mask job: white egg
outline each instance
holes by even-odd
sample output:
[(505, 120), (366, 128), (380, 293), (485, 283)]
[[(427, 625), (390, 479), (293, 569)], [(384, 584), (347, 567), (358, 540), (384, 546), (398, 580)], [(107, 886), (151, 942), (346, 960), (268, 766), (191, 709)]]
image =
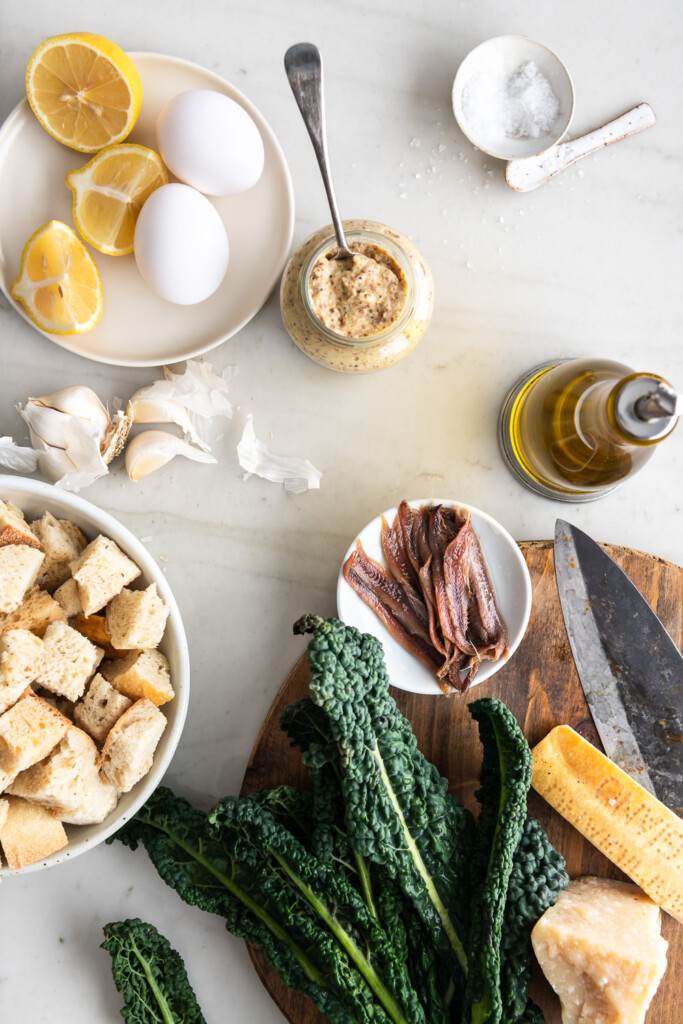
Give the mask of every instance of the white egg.
[(260, 179), (264, 164), (264, 148), (260, 133), (253, 120), (237, 102), (216, 91), (199, 89), (178, 94), (166, 103), (159, 114), (156, 127), (158, 148), (164, 162), (178, 179), (206, 194), (217, 196), (233, 195), (251, 188)]
[(225, 276), (229, 258), (228, 238), (221, 218), (209, 200), (196, 190), (184, 184), (172, 183), (163, 186), (153, 192), (142, 207), (136, 224), (134, 240), (134, 253), (141, 275), (152, 290), (170, 302), (185, 305), (201, 302), (215, 292)]

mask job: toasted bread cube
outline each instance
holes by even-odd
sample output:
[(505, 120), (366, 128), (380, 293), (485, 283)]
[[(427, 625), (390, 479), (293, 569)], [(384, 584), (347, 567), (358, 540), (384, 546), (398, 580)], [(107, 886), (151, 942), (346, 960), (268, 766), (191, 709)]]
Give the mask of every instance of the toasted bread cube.
[(106, 658), (121, 659), (125, 658), (129, 652), (114, 647), (106, 627), (105, 616), (96, 614), (89, 616), (78, 614), (72, 623), (73, 628), (79, 632), (97, 646), (102, 649)]
[(73, 701), (82, 696), (87, 683), (94, 673), (102, 658), (103, 652), (78, 632), (63, 622), (55, 622), (49, 626), (44, 635), (44, 650), (43, 665), (36, 679), (38, 684), (51, 692)]
[(148, 700), (143, 698), (132, 705), (118, 720), (109, 733), (102, 750), (102, 771), (106, 778), (122, 792), (127, 792), (151, 769), (154, 752), (167, 723), (166, 717)]
[(63, 823), (78, 825), (97, 824), (102, 822), (116, 806), (119, 798), (119, 792), (116, 787), (105, 778), (99, 771), (91, 780), (87, 788), (81, 803), (75, 809), (55, 808), (54, 813)]
[(6, 791), (13, 795), (22, 797), (53, 809), (58, 807), (68, 811), (74, 811), (82, 804), (89, 786), (99, 772), (99, 752), (91, 737), (81, 729), (71, 725), (60, 742), (47, 757), (18, 774)]
[(145, 697), (158, 707), (173, 699), (174, 695), (170, 679), (170, 670), (168, 660), (159, 650), (150, 650), (132, 651), (122, 660), (103, 663), (101, 667), (101, 674), (122, 694), (134, 701)]
[(11, 629), (0, 635), (0, 715), (18, 700), (28, 685), (34, 681), (40, 669), (43, 653), (43, 641), (30, 632), (22, 629)]
[(96, 674), (91, 681), (83, 698), (74, 707), (74, 721), (101, 745), (105, 740), (109, 732), (117, 720), (131, 705), (131, 700), (116, 689), (100, 674)]
[(14, 796), (9, 796), (0, 800), (0, 805), (5, 805), (4, 821), (0, 824), (0, 841), (9, 869), (16, 870), (43, 859), (67, 845), (68, 840), (62, 823), (50, 811), (39, 805)]
[(45, 557), (42, 551), (24, 544), (11, 544), (0, 547), (0, 613), (10, 613), (16, 610), (20, 606), (25, 594), (34, 583)]
[(27, 629), (41, 638), (49, 625), (54, 621), (66, 621), (66, 614), (57, 602), (46, 592), (36, 587), (32, 587), (26, 594), (22, 603), (16, 610), (6, 615), (0, 615), (0, 635), (8, 629), (17, 628)]
[(85, 537), (76, 525), (66, 520), (60, 521), (47, 511), (41, 519), (31, 523), (31, 530), (39, 542), (46, 557), (37, 580), (38, 584), (45, 589), (52, 592), (71, 577), (70, 562), (79, 557), (87, 542)]
[(70, 563), (72, 575), (77, 584), (81, 606), (85, 615), (90, 615), (100, 610), (128, 584), (140, 575), (140, 569), (128, 556), (123, 553), (113, 540), (100, 535), (86, 547), (79, 557)]
[(139, 650), (157, 647), (163, 636), (168, 616), (169, 610), (157, 593), (156, 584), (152, 583), (145, 590), (137, 591), (125, 589), (108, 604), (106, 615), (106, 626), (115, 648), (127, 650)]
[(40, 540), (32, 531), (26, 522), (20, 510), (13, 506), (0, 500), (0, 546), (9, 545), (26, 545), (37, 549), (41, 548)]
[(29, 691), (8, 710), (0, 716), (0, 771), (14, 775), (41, 760), (60, 742), (71, 724), (68, 719), (44, 700)]
[(66, 618), (69, 619), (82, 614), (80, 598), (77, 583), (73, 578), (69, 578), (56, 589), (53, 595), (55, 600), (63, 610)]
[(3, 825), (6, 820), (8, 813), (9, 806), (9, 802), (5, 799), (0, 799), (0, 831)]

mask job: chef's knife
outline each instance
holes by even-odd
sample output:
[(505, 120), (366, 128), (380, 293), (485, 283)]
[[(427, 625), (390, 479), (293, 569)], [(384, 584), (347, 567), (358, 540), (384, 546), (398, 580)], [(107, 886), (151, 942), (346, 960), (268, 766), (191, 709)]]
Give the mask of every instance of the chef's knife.
[(672, 810), (683, 816), (683, 657), (653, 610), (631, 581), (599, 545), (579, 529), (558, 518), (556, 522), (554, 549), (556, 577), (564, 620), (578, 674), (599, 735), (607, 755)]

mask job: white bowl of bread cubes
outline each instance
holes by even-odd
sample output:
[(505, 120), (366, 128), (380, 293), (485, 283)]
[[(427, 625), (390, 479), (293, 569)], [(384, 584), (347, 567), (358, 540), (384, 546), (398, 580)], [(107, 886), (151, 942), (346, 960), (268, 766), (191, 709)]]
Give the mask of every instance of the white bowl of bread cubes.
[(181, 735), (189, 698), (189, 656), (179, 610), (164, 576), (141, 542), (111, 516), (74, 494), (35, 480), (0, 475), (0, 873), (34, 870), (68, 860), (100, 843), (132, 816), (161, 781)]

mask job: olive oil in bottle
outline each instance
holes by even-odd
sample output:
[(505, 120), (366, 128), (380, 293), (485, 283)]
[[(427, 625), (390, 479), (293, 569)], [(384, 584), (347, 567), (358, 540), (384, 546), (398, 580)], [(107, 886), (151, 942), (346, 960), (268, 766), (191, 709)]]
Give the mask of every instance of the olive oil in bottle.
[(614, 361), (594, 359), (551, 362), (535, 368), (518, 381), (505, 399), (499, 419), (499, 439), (504, 459), (517, 478), (536, 493), (562, 501), (579, 502), (601, 497), (638, 470), (649, 460), (657, 444), (671, 433), (678, 420), (681, 398), (665, 380), (654, 374), (633, 372), (629, 367)]

